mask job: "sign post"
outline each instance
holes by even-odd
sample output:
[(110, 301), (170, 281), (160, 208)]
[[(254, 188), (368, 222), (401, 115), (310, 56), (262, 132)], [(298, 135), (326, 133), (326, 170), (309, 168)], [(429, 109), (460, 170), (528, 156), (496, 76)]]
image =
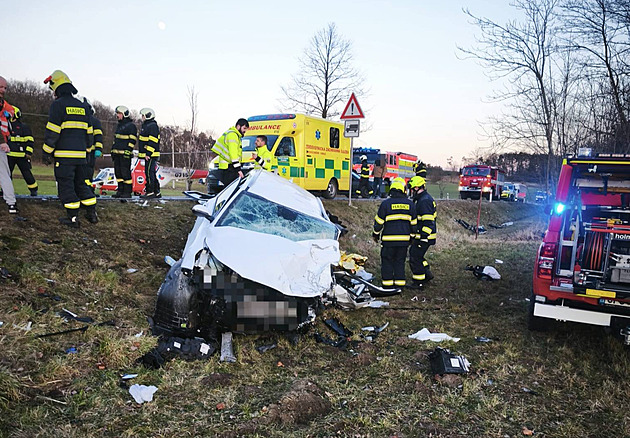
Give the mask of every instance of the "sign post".
[(353, 92), (340, 118), (345, 121), (344, 137), (351, 139), (350, 160), (350, 177), (348, 197), (349, 201), (349, 206), (351, 206), (353, 179), (353, 140), (355, 137), (359, 137), (360, 131), (360, 119), (364, 118), (363, 112), (354, 93)]

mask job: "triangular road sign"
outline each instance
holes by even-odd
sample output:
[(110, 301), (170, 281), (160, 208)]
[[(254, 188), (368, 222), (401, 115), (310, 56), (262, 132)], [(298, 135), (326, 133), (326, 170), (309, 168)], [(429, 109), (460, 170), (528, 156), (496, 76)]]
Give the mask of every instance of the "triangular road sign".
[(364, 115), (354, 93), (353, 92), (340, 118), (343, 120), (346, 119), (360, 119), (364, 118)]

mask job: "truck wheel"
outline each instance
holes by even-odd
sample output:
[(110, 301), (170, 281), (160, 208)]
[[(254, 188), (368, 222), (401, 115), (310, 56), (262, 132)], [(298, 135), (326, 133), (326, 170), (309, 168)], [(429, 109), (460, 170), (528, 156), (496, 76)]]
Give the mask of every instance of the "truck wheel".
[(464, 200), (467, 199), (467, 195), (463, 193), (460, 193), (460, 199)]
[(545, 318), (534, 316), (534, 304), (535, 302), (533, 293), (530, 297), (528, 308), (528, 315), (527, 326), (530, 331), (544, 332), (548, 331), (551, 327), (552, 320)]
[(327, 199), (332, 199), (336, 197), (338, 193), (338, 185), (337, 180), (333, 178), (329, 182), (327, 189), (323, 192), (323, 197)]

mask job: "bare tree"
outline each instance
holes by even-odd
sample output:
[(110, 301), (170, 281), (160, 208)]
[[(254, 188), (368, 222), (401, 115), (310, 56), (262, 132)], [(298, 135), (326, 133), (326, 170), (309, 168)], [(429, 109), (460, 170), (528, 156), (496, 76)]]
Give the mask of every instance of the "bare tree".
[(287, 109), (301, 111), (311, 115), (317, 115), (323, 118), (334, 117), (340, 113), (339, 104), (345, 102), (352, 91), (361, 96), (365, 93), (363, 76), (353, 67), (352, 44), (340, 35), (334, 23), (330, 23), (326, 27), (315, 34), (299, 60), (299, 73), (292, 76), (291, 85), (281, 87), (285, 98), (282, 102)]
[(507, 86), (493, 96), (495, 100), (507, 102), (509, 113), (496, 120), (500, 125), (496, 127), (505, 141), (520, 144), (535, 150), (544, 148), (547, 158), (545, 184), (548, 190), (552, 169), (556, 155), (554, 144), (553, 66), (551, 60), (557, 48), (554, 36), (557, 0), (515, 0), (512, 4), (524, 17), (522, 21), (511, 21), (504, 25), (499, 24), (487, 18), (474, 16), (469, 10), (463, 10), (481, 31), (481, 36), (477, 41), (477, 46), (469, 49), (458, 47), (461, 53), (478, 61), (486, 68), (491, 79), (506, 79)]
[(625, 92), (628, 86), (627, 68), (628, 42), (627, 25), (623, 24), (624, 11), (623, 7), (628, 8), (628, 1), (608, 0), (564, 0), (562, 4), (564, 27), (568, 46), (581, 53), (581, 61), (585, 68), (585, 80), (598, 81), (604, 78), (608, 85), (606, 94), (616, 113), (616, 123), (611, 134), (614, 138), (613, 153), (618, 149), (625, 152), (630, 152), (630, 128), (628, 124), (628, 111)]

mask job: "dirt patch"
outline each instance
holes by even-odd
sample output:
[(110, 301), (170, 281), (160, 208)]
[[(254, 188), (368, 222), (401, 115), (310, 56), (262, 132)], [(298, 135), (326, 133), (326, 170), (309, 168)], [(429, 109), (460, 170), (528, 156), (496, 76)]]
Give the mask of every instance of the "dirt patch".
[(279, 423), (284, 425), (301, 424), (305, 424), (319, 416), (326, 415), (331, 409), (331, 403), (326, 397), (324, 393), (317, 385), (310, 381), (305, 379), (301, 379), (294, 382), (289, 391), (275, 404), (270, 405), (268, 409), (268, 414), (264, 421), (266, 423)]
[(232, 383), (233, 375), (226, 373), (213, 373), (201, 379), (201, 384), (210, 388), (229, 386)]
[(361, 366), (366, 366), (371, 364), (376, 361), (376, 356), (372, 354), (368, 353), (359, 353), (358, 355), (353, 358), (353, 362)]

